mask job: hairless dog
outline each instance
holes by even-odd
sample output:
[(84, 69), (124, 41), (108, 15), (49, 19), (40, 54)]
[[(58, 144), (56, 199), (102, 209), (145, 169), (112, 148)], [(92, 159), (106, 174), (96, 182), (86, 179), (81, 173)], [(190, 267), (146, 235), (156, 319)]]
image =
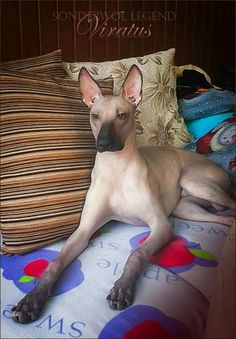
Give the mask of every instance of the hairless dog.
[(172, 228), (169, 218), (171, 214), (177, 217), (199, 221), (216, 222), (231, 225), (232, 217), (221, 216), (210, 213), (206, 207), (212, 206), (220, 210), (226, 207), (235, 208), (235, 201), (228, 194), (231, 184), (227, 174), (204, 156), (169, 146), (144, 147), (138, 148), (136, 144), (135, 111), (142, 98), (142, 75), (138, 67), (133, 64), (124, 83), (122, 93), (117, 96), (103, 96), (100, 88), (85, 68), (81, 69), (79, 77), (80, 88), (83, 96), (83, 100), (90, 108), (90, 123), (96, 142), (97, 153), (90, 187), (87, 194), (79, 225), (73, 234), (69, 237), (57, 258), (51, 262), (40, 278), (38, 285), (21, 300), (13, 309), (13, 319), (20, 323), (26, 323), (37, 319), (43, 307), (49, 298), (62, 271), (68, 265), (87, 247), (90, 238), (95, 231), (110, 220), (117, 220), (135, 225), (148, 225), (151, 231), (149, 237), (129, 256), (122, 275), (115, 283), (107, 298), (111, 308), (121, 310), (133, 303), (136, 282), (143, 269), (148, 257), (168, 243), (173, 237)]

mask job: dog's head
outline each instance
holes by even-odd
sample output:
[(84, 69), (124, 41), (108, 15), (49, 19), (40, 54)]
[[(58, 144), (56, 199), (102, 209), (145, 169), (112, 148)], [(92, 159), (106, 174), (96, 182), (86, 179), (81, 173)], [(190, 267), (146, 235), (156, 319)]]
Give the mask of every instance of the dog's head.
[(90, 122), (93, 133), (96, 140), (96, 147), (99, 152), (103, 152), (107, 151), (111, 152), (120, 151), (124, 148), (126, 141), (131, 133), (135, 128), (134, 118), (136, 107), (142, 99), (142, 76), (139, 68), (134, 64), (130, 69), (123, 85), (123, 90), (119, 96), (108, 96), (104, 97), (99, 86), (84, 67), (80, 69), (79, 78), (79, 83), (83, 98), (84, 103), (91, 108), (90, 113)]

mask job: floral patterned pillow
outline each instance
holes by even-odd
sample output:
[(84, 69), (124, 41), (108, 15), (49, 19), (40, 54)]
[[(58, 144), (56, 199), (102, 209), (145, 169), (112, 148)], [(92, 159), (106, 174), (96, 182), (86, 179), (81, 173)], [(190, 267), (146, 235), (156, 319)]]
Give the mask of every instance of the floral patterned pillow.
[(121, 89), (129, 69), (135, 63), (140, 69), (143, 76), (143, 99), (139, 105), (136, 113), (137, 129), (137, 141), (139, 146), (148, 145), (168, 145), (183, 146), (191, 140), (184, 122), (183, 118), (179, 116), (176, 95), (176, 78), (174, 64), (175, 49), (169, 49), (169, 50), (156, 53), (141, 57), (135, 57), (114, 61), (110, 61), (98, 63), (79, 62), (71, 63), (63, 63), (64, 68), (68, 74), (73, 80), (77, 80), (81, 67), (86, 67), (91, 74), (96, 79), (104, 79), (112, 76), (114, 80), (114, 95), (120, 94)]

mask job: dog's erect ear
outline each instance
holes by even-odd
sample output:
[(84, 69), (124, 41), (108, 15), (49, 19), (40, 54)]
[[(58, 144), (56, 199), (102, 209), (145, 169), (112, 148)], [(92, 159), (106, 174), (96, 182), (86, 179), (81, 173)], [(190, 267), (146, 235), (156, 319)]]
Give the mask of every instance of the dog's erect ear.
[(99, 100), (102, 96), (101, 90), (99, 86), (96, 82), (90, 75), (86, 68), (82, 67), (79, 73), (78, 79), (81, 92), (82, 92), (83, 98), (83, 102), (89, 107), (91, 107), (95, 101)]
[(122, 95), (129, 101), (133, 104), (137, 106), (141, 100), (142, 98), (142, 75), (140, 69), (135, 65), (133, 65), (130, 69), (127, 76), (123, 86), (123, 90)]

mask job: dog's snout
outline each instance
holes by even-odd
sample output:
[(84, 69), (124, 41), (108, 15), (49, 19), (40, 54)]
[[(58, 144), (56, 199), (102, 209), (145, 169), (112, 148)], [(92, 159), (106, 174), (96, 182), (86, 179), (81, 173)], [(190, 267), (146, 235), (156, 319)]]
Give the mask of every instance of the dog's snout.
[(112, 131), (113, 129), (111, 124), (103, 124), (100, 130), (97, 140), (97, 148), (99, 152), (109, 151), (112, 147), (112, 141), (113, 135)]
[(99, 152), (112, 151), (118, 151), (123, 149), (124, 145), (122, 145), (122, 143), (120, 139), (116, 133), (113, 125), (111, 124), (103, 124), (98, 135), (97, 140), (97, 144), (96, 142), (97, 149)]

